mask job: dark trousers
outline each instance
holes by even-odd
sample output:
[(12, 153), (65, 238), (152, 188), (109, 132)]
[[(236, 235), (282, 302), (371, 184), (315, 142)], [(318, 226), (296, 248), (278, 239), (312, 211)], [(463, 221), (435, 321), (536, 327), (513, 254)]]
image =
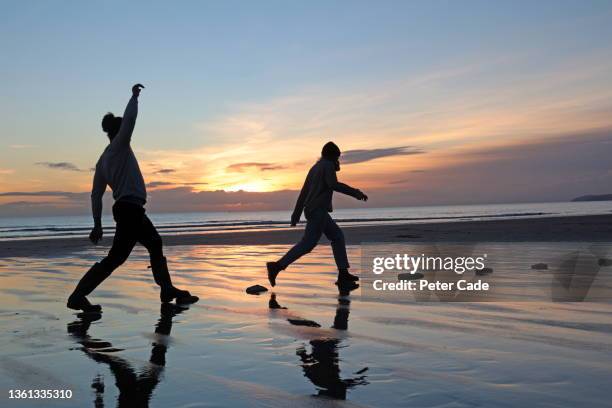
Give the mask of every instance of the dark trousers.
[(167, 265), (163, 252), (161, 238), (151, 221), (145, 214), (144, 208), (139, 205), (123, 201), (117, 201), (113, 207), (113, 215), (116, 222), (116, 229), (113, 244), (107, 256), (101, 261), (93, 265), (81, 279), (74, 290), (70, 297), (74, 299), (89, 295), (94, 289), (110, 276), (113, 271), (126, 261), (135, 245), (139, 242), (150, 252), (151, 267), (155, 281), (163, 290), (173, 288)]
[(348, 269), (349, 267), (344, 236), (342, 231), (326, 210), (322, 209), (318, 209), (311, 211), (305, 211), (307, 222), (303, 238), (278, 261), (278, 264), (284, 269), (294, 262), (302, 256), (312, 251), (317, 245), (319, 240), (323, 234), (330, 240), (335, 261), (338, 269)]
[(116, 230), (112, 246), (107, 256), (99, 263), (109, 274), (126, 261), (137, 242), (141, 244), (149, 251), (152, 266), (158, 264), (163, 260), (163, 251), (162, 240), (155, 227), (147, 216), (143, 207), (133, 203), (118, 201), (113, 205), (113, 216), (116, 222)]

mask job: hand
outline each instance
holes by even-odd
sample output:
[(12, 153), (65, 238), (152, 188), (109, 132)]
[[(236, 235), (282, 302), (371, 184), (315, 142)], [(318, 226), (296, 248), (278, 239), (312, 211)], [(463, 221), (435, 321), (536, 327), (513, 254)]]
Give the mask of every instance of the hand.
[(138, 83), (132, 87), (132, 92), (133, 96), (138, 97), (140, 94), (141, 89), (145, 88), (144, 87), (142, 84)]
[(359, 190), (359, 196), (357, 198), (358, 200), (366, 202), (368, 200), (368, 196)]
[(101, 226), (95, 226), (90, 233), (89, 236), (90, 241), (94, 244), (96, 244), (101, 240), (103, 235), (103, 231)]
[(296, 226), (299, 221), (300, 217), (300, 215), (292, 214), (291, 219), (291, 225), (292, 227)]

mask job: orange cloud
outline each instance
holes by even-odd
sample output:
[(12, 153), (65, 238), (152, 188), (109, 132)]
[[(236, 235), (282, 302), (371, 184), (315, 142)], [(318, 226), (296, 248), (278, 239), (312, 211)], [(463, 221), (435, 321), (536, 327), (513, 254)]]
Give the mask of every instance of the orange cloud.
[(272, 163), (258, 162), (245, 162), (241, 163), (235, 163), (227, 166), (226, 170), (232, 172), (244, 172), (245, 170), (256, 169), (261, 171), (278, 170), (285, 169), (287, 166)]

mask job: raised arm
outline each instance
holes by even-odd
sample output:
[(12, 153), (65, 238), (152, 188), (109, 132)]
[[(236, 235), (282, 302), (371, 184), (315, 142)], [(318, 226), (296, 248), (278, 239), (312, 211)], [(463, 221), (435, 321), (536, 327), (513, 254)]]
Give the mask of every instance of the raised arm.
[(138, 99), (141, 88), (145, 88), (141, 84), (137, 84), (132, 87), (132, 96), (129, 101), (124, 112), (120, 128), (117, 134), (110, 145), (116, 148), (126, 147), (130, 145), (132, 135), (135, 125), (138, 112)]
[(103, 204), (102, 199), (106, 189), (107, 184), (106, 180), (97, 166), (94, 175), (91, 196), (92, 213), (94, 221), (94, 227), (90, 235), (90, 240), (96, 244), (102, 237), (102, 226), (101, 222), (102, 208)]
[(337, 179), (336, 172), (332, 162), (330, 165), (325, 167), (325, 180), (327, 185), (335, 191), (351, 196), (359, 200), (367, 201), (367, 196), (363, 192), (348, 185), (340, 182)]

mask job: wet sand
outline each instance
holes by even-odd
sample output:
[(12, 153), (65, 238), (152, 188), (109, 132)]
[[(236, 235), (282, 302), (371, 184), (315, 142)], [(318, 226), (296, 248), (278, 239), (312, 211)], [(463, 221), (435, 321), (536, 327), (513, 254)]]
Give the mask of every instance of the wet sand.
[[(612, 214), (608, 215), (560, 217), (514, 219), (508, 220), (464, 221), (436, 223), (386, 224), (345, 227), (347, 243), (355, 245), (366, 242), (450, 242), (491, 241), (502, 242), (539, 241), (543, 242), (568, 241), (612, 242)], [(165, 246), (186, 245), (288, 245), (296, 242), (302, 235), (302, 227), (274, 230), (240, 231), (175, 235), (167, 235), (163, 237)], [(0, 241), (0, 258), (20, 256), (45, 256), (49, 254), (62, 255), (90, 249), (91, 245), (87, 238), (75, 238), (47, 239), (31, 239), (7, 241)], [(99, 246), (107, 250), (112, 240), (112, 236), (106, 236)]]
[[(281, 276), (274, 291), (255, 296), (244, 294), (246, 286), (265, 283), (262, 263), (283, 253), (288, 245), (173, 245), (166, 249), (177, 285), (188, 286), (202, 301), (186, 309), (160, 307), (145, 251), (141, 248), (91, 296), (105, 308), (101, 316), (80, 317), (64, 307), (64, 299), (87, 267), (104, 255), (105, 248), (98, 247), (26, 257), (13, 256), (0, 259), (0, 323), (0, 388), (3, 407), (49, 406), (74, 407), (92, 406), (213, 407), (241, 406), (282, 407), (370, 406), (375, 407), (440, 407), (609, 406), (609, 386), (612, 375), (612, 303), (419, 303), (401, 304), (362, 299), (359, 289), (348, 294), (337, 291), (330, 248), (322, 245)], [(8, 401), (8, 389), (26, 389), (72, 389), (71, 400)], [(428, 232), (428, 226), (393, 227), (392, 234)], [(359, 259), (360, 246), (349, 246), (350, 258)]]

